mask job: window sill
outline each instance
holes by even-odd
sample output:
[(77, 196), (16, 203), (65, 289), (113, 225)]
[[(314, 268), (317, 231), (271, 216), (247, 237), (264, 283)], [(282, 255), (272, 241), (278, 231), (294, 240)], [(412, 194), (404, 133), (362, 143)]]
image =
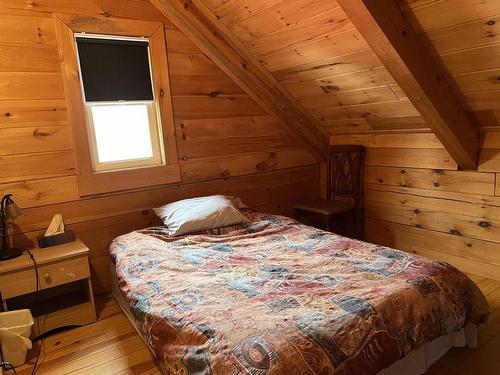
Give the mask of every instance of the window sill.
[(79, 195), (83, 197), (129, 190), (138, 189), (169, 184), (181, 182), (181, 176), (179, 164), (172, 164), (164, 166), (109, 172), (95, 173), (87, 175), (83, 174), (77, 176)]

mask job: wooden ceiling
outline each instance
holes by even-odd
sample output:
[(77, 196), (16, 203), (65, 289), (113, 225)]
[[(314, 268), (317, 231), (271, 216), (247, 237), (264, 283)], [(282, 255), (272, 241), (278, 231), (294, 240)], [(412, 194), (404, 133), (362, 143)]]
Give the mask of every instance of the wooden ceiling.
[[(251, 54), (260, 60), (272, 73), (322, 124), (329, 133), (357, 133), (376, 130), (418, 130), (430, 128), (354, 26), (335, 0), (202, 0), (207, 7), (229, 28)], [(401, 9), (434, 59), (442, 68), (450, 83), (457, 93), (465, 109), (472, 113), (478, 127), (497, 127), (500, 122), (500, 1), (493, 0), (401, 0)]]
[[(437, 131), (422, 115), (422, 108), (416, 109), (396, 79), (372, 50), (360, 31), (356, 28), (337, 1), (311, 0), (192, 0), (183, 2), (185, 7), (200, 4), (211, 16), (203, 15), (216, 24), (215, 37), (227, 36), (231, 44), (242, 50), (245, 59), (261, 65), (268, 76), (276, 80), (303, 108), (306, 115), (325, 135), (382, 132)], [(499, 127), (500, 123), (500, 0), (394, 0), (421, 45), (458, 100), (459, 105), (466, 113), (473, 125), (480, 130)], [(176, 1), (158, 0), (153, 2), (172, 2)]]

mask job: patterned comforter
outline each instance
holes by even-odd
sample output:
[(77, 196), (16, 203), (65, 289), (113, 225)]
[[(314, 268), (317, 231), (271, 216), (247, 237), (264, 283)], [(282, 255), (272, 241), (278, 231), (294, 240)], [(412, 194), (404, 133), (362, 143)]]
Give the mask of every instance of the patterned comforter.
[(246, 212), (250, 220), (249, 224), (208, 231), (183, 237), (168, 238), (164, 227), (149, 228), (119, 237), (112, 242), (110, 249), (116, 268), (120, 289), (131, 310), (143, 337), (155, 354), (164, 374), (249, 374), (253, 375), (292, 374), (375, 374), (425, 343), (463, 327), (468, 322), (478, 323), (485, 319), (489, 309), (484, 296), (470, 279), (449, 265), (392, 249), (350, 239), (302, 225), (289, 218)]

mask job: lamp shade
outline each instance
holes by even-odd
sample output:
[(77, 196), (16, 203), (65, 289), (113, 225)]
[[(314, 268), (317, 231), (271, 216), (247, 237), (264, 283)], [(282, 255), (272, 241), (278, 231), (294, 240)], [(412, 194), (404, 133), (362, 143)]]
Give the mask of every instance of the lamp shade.
[(5, 209), (6, 219), (11, 220), (13, 220), (18, 217), (24, 214), (23, 213), (23, 212), (15, 202), (9, 197), (6, 200), (5, 205)]

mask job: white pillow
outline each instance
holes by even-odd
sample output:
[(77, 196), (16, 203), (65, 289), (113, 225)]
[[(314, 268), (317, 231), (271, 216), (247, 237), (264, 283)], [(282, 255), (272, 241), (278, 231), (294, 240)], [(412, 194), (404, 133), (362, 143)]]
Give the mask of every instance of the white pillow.
[(232, 198), (221, 195), (215, 195), (213, 196), (201, 197), (182, 200), (157, 208), (152, 209), (155, 213), (163, 222), (167, 227), (168, 232), (170, 236), (178, 236), (203, 230), (216, 228), (240, 224), (248, 220), (238, 209), (233, 203)]

